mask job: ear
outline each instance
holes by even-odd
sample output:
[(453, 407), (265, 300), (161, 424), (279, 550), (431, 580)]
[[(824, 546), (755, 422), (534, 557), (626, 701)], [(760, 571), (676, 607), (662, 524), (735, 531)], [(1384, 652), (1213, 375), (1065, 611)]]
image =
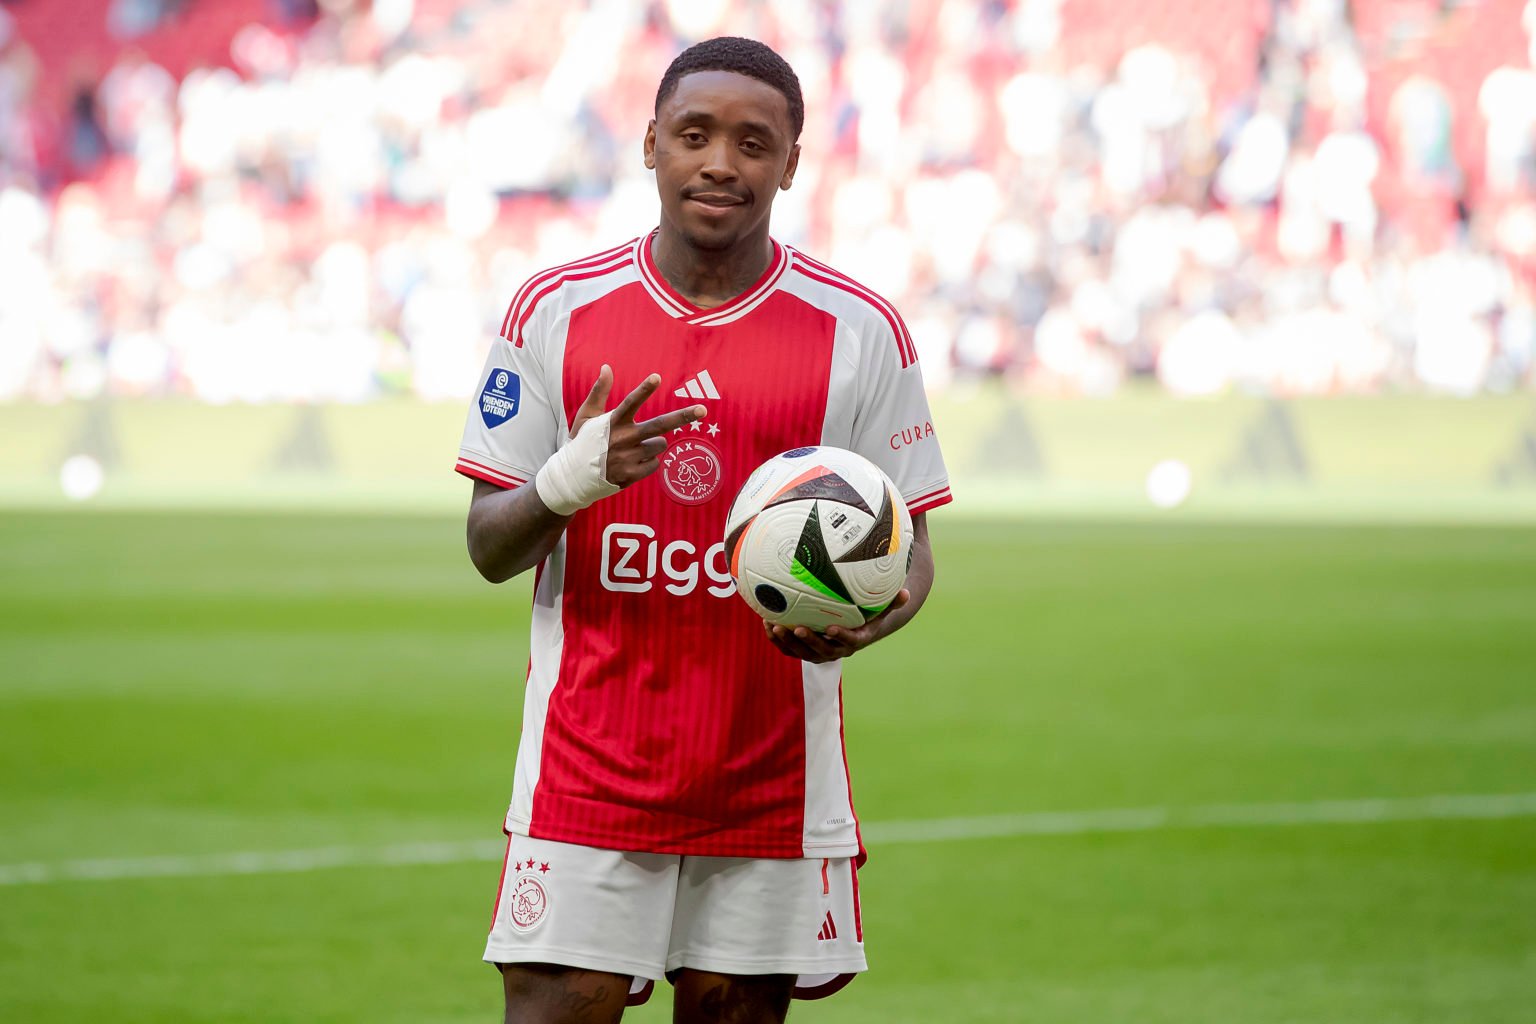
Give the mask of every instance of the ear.
[(648, 169), (654, 170), (656, 166), (655, 152), (656, 146), (656, 123), (653, 119), (649, 121), (643, 144), (644, 166)]
[(800, 144), (795, 143), (792, 147), (779, 187), (782, 190), (787, 190), (791, 187), (798, 164), (801, 149)]

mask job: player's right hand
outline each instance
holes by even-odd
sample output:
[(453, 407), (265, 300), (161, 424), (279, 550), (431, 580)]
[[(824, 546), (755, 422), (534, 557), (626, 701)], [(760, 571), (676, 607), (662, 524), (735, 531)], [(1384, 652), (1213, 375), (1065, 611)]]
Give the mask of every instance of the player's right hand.
[[(703, 405), (693, 405), (638, 422), (635, 416), (640, 407), (660, 386), (661, 375), (652, 373), (618, 403), (609, 418), (609, 442), (605, 471), (606, 480), (615, 486), (624, 487), (649, 475), (659, 468), (659, 457), (667, 448), (666, 434), (705, 416), (707, 411)], [(605, 412), (613, 384), (613, 374), (610, 366), (604, 363), (589, 394), (578, 409), (571, 428), (571, 437), (575, 436), (586, 421)]]

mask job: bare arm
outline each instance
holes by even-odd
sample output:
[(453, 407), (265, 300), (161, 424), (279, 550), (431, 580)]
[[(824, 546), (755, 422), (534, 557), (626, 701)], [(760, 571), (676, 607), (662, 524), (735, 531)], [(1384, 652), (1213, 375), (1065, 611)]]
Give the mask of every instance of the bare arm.
[(493, 583), (501, 583), (540, 563), (553, 549), (572, 517), (559, 515), (546, 507), (532, 483), (508, 490), (476, 479), (467, 522), (467, 542), (471, 560), (483, 577)]
[[(476, 479), (467, 521), (467, 543), (471, 560), (481, 575), (492, 583), (501, 583), (540, 563), (553, 549), (573, 516), (560, 514), (548, 508), (533, 481), (509, 491)], [(633, 417), (640, 406), (660, 385), (660, 377), (653, 373), (620, 402), (612, 414), (604, 475), (608, 482), (623, 488), (659, 469), (658, 457), (667, 448), (666, 433), (705, 415), (705, 406), (693, 405), (637, 423)], [(603, 414), (613, 381), (612, 370), (605, 364), (571, 425), (572, 438), (588, 420)]]
[(913, 516), (913, 558), (905, 585), (885, 612), (855, 630), (831, 625), (823, 635), (802, 626), (791, 629), (766, 624), (770, 638), (783, 653), (802, 660), (820, 663), (847, 657), (900, 629), (916, 615), (928, 597), (934, 581), (934, 563), (926, 523), (926, 512)]

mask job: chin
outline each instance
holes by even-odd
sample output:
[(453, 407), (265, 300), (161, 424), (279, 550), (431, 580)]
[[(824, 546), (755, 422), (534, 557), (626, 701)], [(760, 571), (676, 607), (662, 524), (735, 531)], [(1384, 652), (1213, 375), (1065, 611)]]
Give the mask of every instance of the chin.
[(740, 241), (742, 235), (739, 231), (728, 229), (701, 229), (694, 227), (685, 227), (680, 233), (687, 244), (692, 248), (703, 251), (715, 252), (728, 251)]

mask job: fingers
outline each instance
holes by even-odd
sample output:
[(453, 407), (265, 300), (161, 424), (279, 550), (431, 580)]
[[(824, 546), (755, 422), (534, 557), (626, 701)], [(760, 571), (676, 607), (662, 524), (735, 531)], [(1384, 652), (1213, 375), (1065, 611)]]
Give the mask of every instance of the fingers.
[[(844, 639), (850, 632), (842, 629), (841, 635), (825, 635), (817, 633), (807, 627), (799, 626), (794, 629), (794, 637), (816, 654), (818, 660), (831, 660), (853, 654), (858, 648), (847, 643)], [(829, 634), (839, 627), (829, 627)]]
[[(859, 650), (861, 646), (835, 638), (818, 634), (803, 626), (793, 628), (765, 623), (767, 636), (781, 652), (797, 659), (814, 663), (823, 663), (847, 657)], [(847, 631), (843, 631), (844, 638), (852, 635)]]
[[(633, 423), (636, 427), (636, 436), (643, 438), (657, 437), (705, 416), (708, 410), (702, 405), (689, 406), (636, 424), (634, 418), (639, 408), (660, 386), (661, 378), (660, 374), (652, 373), (623, 398), (613, 411), (611, 421), (615, 427)], [(605, 364), (598, 380), (601, 385), (606, 375), (607, 383), (602, 390), (602, 402), (589, 411), (589, 406), (597, 392), (597, 384), (580, 411), (585, 415), (597, 415), (604, 411), (612, 379), (611, 369)]]
[(599, 415), (604, 412), (613, 381), (612, 369), (608, 364), (602, 364), (597, 378), (587, 396), (578, 410), (576, 418), (578, 422)]
[(635, 425), (639, 437), (660, 437), (695, 420), (703, 419), (708, 411), (704, 405), (694, 405), (649, 419)]
[(788, 629), (765, 622), (764, 624), (767, 637), (781, 653), (798, 660), (814, 662), (818, 660), (814, 652), (808, 648)]
[(660, 374), (652, 373), (624, 398), (615, 409), (612, 418), (614, 423), (632, 422), (634, 414), (640, 405), (653, 394), (660, 385), (661, 379)]

